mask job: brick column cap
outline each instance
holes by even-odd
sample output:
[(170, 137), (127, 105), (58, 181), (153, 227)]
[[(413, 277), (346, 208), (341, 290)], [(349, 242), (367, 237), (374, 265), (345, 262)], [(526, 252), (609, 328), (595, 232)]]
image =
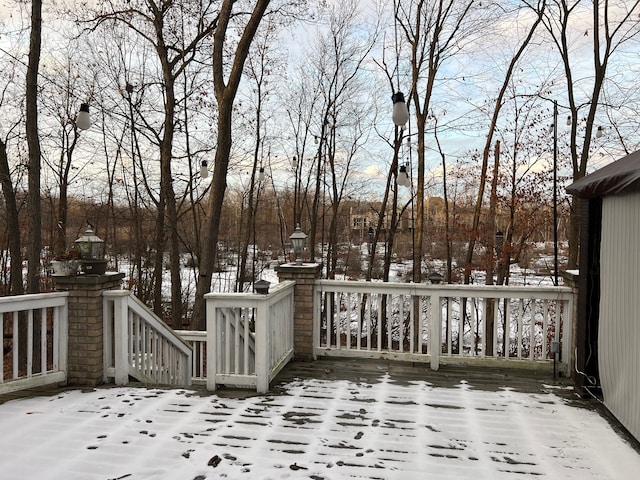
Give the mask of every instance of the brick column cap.
[(301, 265), (294, 263), (288, 263), (277, 266), (274, 270), (278, 273), (285, 273), (308, 274), (315, 274), (322, 270), (322, 264), (316, 263), (304, 263)]
[(52, 276), (53, 281), (55, 286), (82, 285), (90, 286), (101, 285), (110, 282), (120, 282), (125, 276), (125, 274), (120, 272), (108, 272), (101, 275), (88, 275), (84, 274), (71, 276)]

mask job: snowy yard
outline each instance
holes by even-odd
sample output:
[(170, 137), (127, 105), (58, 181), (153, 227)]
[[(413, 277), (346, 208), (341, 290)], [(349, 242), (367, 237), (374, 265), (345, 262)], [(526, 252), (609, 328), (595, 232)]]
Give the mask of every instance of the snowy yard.
[(35, 397), (10, 401), (0, 405), (0, 479), (129, 480), (169, 479), (198, 480), (219, 478), (240, 479), (330, 479), (353, 478), (378, 479), (521, 479), (532, 478), (598, 480), (629, 478), (630, 472), (640, 471), (640, 456), (597, 412), (572, 406), (556, 387), (546, 386), (538, 393), (522, 393), (509, 388), (476, 388), (471, 381), (454, 381), (450, 387), (436, 386), (426, 381), (397, 382), (383, 370), (376, 380), (312, 379), (285, 381), (275, 394), (237, 398), (199, 393), (188, 390), (147, 389), (134, 387), (102, 388), (90, 391), (71, 390), (47, 397)]

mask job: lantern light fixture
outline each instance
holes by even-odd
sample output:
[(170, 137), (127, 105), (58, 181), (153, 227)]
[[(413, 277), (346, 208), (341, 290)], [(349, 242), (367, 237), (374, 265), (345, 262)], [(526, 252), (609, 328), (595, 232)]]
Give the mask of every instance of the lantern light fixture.
[(200, 177), (204, 179), (208, 177), (208, 161), (206, 160), (202, 160), (200, 168)]
[(410, 179), (406, 168), (406, 165), (401, 165), (398, 172), (397, 177), (397, 184), (401, 186), (408, 187), (411, 185)]
[(596, 138), (601, 138), (603, 135), (603, 127), (598, 125), (596, 133)]
[(108, 261), (105, 258), (105, 241), (95, 235), (92, 225), (90, 223), (83, 234), (74, 242), (81, 253), (81, 264), (82, 272), (86, 275), (101, 275), (105, 273)]
[(89, 103), (82, 103), (76, 119), (76, 126), (82, 130), (88, 130), (91, 126), (91, 121), (89, 111)]
[(104, 258), (104, 247), (105, 243), (102, 239), (95, 235), (94, 230), (90, 224), (83, 234), (74, 242), (80, 251), (83, 259), (88, 260), (99, 260)]
[(302, 253), (303, 253), (307, 237), (305, 233), (301, 231), (300, 224), (297, 224), (296, 228), (293, 234), (289, 238), (292, 244), (292, 245), (296, 259), (296, 265), (302, 265)]
[(393, 121), (396, 126), (402, 126), (406, 124), (409, 120), (409, 113), (407, 105), (403, 93), (398, 91), (392, 95), (393, 106), (393, 110), (392, 117)]

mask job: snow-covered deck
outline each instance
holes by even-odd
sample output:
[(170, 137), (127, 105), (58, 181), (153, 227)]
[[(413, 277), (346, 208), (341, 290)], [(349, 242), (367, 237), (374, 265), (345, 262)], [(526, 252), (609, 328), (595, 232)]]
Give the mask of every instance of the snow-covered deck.
[(638, 448), (614, 430), (593, 404), (576, 398), (571, 389), (547, 374), (447, 367), (435, 373), (423, 365), (414, 366), (389, 362), (347, 359), (290, 364), (277, 378), (269, 395), (221, 389), (214, 394), (201, 390), (124, 387), (55, 391), (51, 395), (10, 400), (0, 404), (0, 478), (77, 479), (173, 479), (200, 480), (217, 478), (242, 479), (310, 478), (315, 479), (363, 478), (370, 479), (521, 479), (529, 478), (618, 480), (640, 470)]

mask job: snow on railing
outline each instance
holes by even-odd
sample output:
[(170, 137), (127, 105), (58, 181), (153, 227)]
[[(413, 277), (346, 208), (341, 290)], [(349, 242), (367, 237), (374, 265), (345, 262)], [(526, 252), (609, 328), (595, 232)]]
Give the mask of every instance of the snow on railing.
[(68, 320), (67, 292), (34, 294), (4, 297), (0, 297), (0, 312), (2, 319), (3, 354), (0, 358), (0, 394), (55, 383), (66, 383), (67, 375)]
[(446, 363), (495, 358), (549, 363), (553, 361), (556, 348), (560, 348), (563, 367), (567, 372), (571, 361), (571, 330), (573, 310), (573, 294), (569, 287), (524, 287), (504, 286), (404, 284), (318, 280), (316, 284), (314, 306), (314, 355), (329, 355), (381, 357), (419, 362), (430, 362), (432, 368), (437, 370), (441, 357)]
[(212, 391), (220, 384), (248, 387), (255, 387), (260, 394), (268, 391), (269, 383), (294, 355), (293, 320), (294, 282), (288, 281), (276, 285), (269, 294), (241, 293), (212, 293), (205, 295), (207, 314), (207, 343), (206, 350), (207, 388)]
[(192, 348), (128, 290), (111, 290), (103, 292), (104, 304), (104, 360), (105, 382), (112, 377), (117, 385), (126, 385), (131, 376), (144, 383), (191, 386)]

